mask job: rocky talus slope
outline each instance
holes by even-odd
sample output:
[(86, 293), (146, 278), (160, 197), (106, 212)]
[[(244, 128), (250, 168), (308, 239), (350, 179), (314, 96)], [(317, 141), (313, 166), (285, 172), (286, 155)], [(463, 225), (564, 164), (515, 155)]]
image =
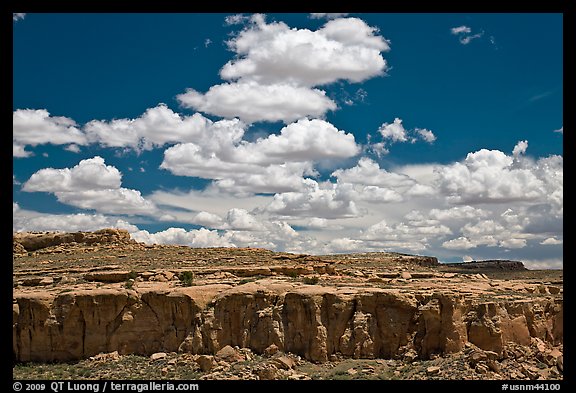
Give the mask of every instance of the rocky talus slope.
[(175, 246), (148, 246), (131, 241), (128, 233), (120, 230), (105, 230), (94, 233), (57, 234), (14, 234), (13, 357), (16, 362), (75, 361), (107, 353), (151, 355), (161, 352), (189, 353), (195, 356), (216, 354), (224, 348), (240, 348), (262, 355), (272, 347), (307, 361), (322, 362), (337, 359), (429, 359), (463, 352), (472, 347), (481, 352), (476, 362), (487, 366), (510, 357), (510, 345), (531, 346), (536, 340), (546, 347), (543, 354), (555, 352), (547, 367), (556, 367), (563, 343), (563, 289), (561, 280), (491, 278), (482, 273), (465, 274), (448, 271), (433, 258), (390, 253), (379, 253), (320, 256), (297, 255), (256, 249), (193, 249)]

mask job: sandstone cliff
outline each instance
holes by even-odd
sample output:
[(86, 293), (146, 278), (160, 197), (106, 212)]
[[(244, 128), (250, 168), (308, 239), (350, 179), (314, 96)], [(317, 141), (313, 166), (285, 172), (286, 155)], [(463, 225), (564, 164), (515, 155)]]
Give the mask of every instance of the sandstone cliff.
[(422, 358), (428, 358), (431, 354), (460, 351), (468, 341), (483, 349), (501, 353), (504, 345), (508, 341), (525, 344), (535, 337), (554, 343), (563, 341), (563, 303), (561, 299), (505, 300), (490, 301), (467, 298), (461, 295), (436, 292), (413, 293), (375, 288), (329, 287), (285, 283), (264, 279), (234, 287), (222, 284), (172, 288), (168, 283), (142, 283), (137, 291), (119, 287), (115, 288), (70, 291), (54, 295), (47, 292), (15, 293), (13, 309), (13, 350), (15, 361), (67, 361), (85, 358), (103, 352), (150, 354), (161, 351), (182, 351), (211, 354), (228, 345), (250, 348), (259, 354), (272, 344), (313, 361), (326, 361), (332, 353), (357, 358), (391, 358), (412, 349)]

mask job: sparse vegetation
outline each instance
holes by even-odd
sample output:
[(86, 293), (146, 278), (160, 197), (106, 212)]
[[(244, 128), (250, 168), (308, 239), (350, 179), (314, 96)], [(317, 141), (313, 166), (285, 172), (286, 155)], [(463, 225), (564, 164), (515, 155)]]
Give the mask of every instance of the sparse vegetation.
[(138, 277), (138, 273), (135, 271), (133, 270), (129, 272), (128, 277), (130, 279), (134, 280)]
[(168, 373), (163, 373), (162, 369), (167, 367), (167, 361), (151, 362), (147, 356), (125, 355), (116, 360), (101, 361), (88, 359), (77, 362), (69, 363), (18, 363), (13, 368), (13, 378), (18, 379), (52, 380), (57, 379), (70, 379), (74, 380), (89, 379), (93, 380), (102, 379), (169, 379), (196, 380), (201, 374), (188, 354), (176, 356), (179, 362), (170, 368)]
[(190, 271), (184, 271), (179, 274), (179, 278), (181, 282), (182, 285), (187, 287), (193, 285), (194, 275), (194, 273)]
[(135, 280), (129, 279), (125, 282), (124, 287), (127, 289), (131, 289), (129, 290), (133, 289), (134, 281)]
[(319, 278), (317, 276), (313, 276), (311, 277), (304, 277), (303, 282), (304, 284), (311, 285), (315, 285), (319, 282)]

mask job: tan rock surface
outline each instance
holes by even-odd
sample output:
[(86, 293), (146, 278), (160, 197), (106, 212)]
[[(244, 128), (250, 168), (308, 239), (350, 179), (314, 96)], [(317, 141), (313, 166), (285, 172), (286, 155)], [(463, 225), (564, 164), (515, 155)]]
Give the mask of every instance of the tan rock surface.
[[(496, 373), (510, 343), (529, 347), (537, 337), (547, 347), (540, 357), (553, 367), (563, 368), (561, 353), (548, 348), (563, 343), (563, 304), (561, 279), (545, 283), (540, 279), (529, 280), (529, 272), (516, 273), (528, 278), (510, 279), (487, 272), (470, 274), (447, 271), (432, 258), (389, 253), (371, 253), (312, 257), (254, 249), (194, 249), (176, 246), (146, 246), (132, 242), (125, 232), (112, 230), (91, 234), (14, 234), (14, 242), (31, 251), (14, 256), (13, 351), (16, 361), (69, 361), (89, 358), (105, 353), (149, 355), (174, 352), (204, 355), (195, 360), (206, 373), (217, 366), (213, 356), (228, 364), (245, 357), (235, 347), (247, 349), (277, 359), (256, 373), (260, 379), (275, 378), (295, 366), (282, 353), (291, 353), (313, 362), (326, 362), (333, 358), (378, 359), (408, 358), (413, 353), (416, 359), (431, 359), (438, 355), (462, 352), (470, 344), (483, 353), (471, 356), (470, 361), (481, 374)], [(177, 277), (184, 272), (193, 272), (192, 281), (186, 284)]]

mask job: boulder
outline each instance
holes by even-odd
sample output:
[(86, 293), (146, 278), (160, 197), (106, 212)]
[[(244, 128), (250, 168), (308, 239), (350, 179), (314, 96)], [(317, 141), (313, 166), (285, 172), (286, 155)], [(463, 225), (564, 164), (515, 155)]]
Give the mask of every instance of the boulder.
[(214, 361), (214, 357), (210, 355), (200, 355), (195, 361), (203, 372), (209, 372), (214, 367), (218, 364)]
[(153, 361), (164, 359), (168, 356), (167, 355), (165, 352), (158, 352), (156, 353), (155, 353), (150, 356), (150, 360)]
[(244, 358), (241, 353), (229, 345), (226, 345), (216, 353), (216, 357), (222, 360), (226, 361), (230, 363), (242, 360), (244, 360)]

